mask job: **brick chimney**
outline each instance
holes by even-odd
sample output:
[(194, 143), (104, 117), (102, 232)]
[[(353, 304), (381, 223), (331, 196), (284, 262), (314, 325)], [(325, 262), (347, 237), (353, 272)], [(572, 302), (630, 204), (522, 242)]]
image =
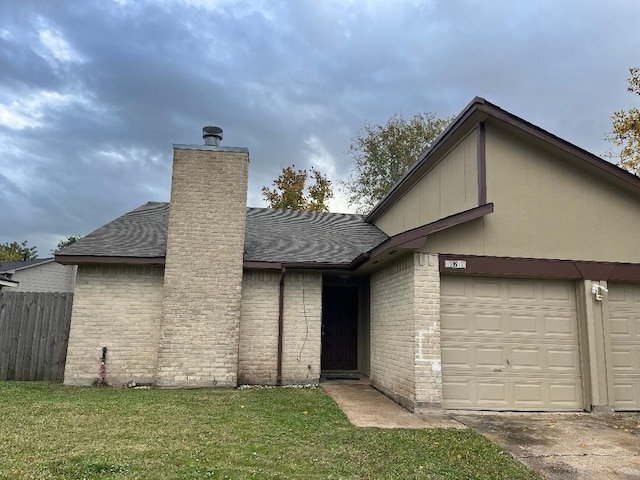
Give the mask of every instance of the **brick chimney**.
[(249, 154), (248, 149), (219, 146), (223, 131), (217, 127), (205, 127), (203, 131), (204, 145), (174, 145), (173, 170), (164, 279), (163, 309), (157, 371), (157, 385), (169, 387), (192, 387), (237, 386), (237, 377), (241, 297)]

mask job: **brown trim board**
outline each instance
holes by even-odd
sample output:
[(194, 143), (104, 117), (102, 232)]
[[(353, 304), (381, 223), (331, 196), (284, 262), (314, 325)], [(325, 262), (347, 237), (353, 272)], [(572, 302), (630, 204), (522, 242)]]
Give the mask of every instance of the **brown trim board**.
[(75, 255), (56, 255), (54, 258), (55, 262), (62, 264), (131, 264), (146, 265), (150, 264), (155, 265), (165, 265), (165, 257), (133, 257), (111, 256), (97, 256)]
[(486, 171), (486, 128), (484, 122), (480, 122), (478, 126), (477, 137), (477, 159), (478, 205), (481, 206), (487, 203), (487, 194)]
[[(440, 254), (439, 259), (440, 274), (476, 275), (523, 277), (536, 277), (591, 280), (640, 282), (640, 264), (565, 260), (478, 256), (446, 254)], [(466, 262), (465, 268), (454, 268), (445, 266), (447, 262), (456, 260)]]
[(393, 248), (417, 248), (422, 245), (417, 241), (422, 241), (426, 237), (432, 234), (482, 217), (493, 212), (494, 208), (493, 202), (455, 214), (436, 221), (396, 235), (391, 237), (369, 252), (369, 257), (373, 258)]
[(503, 122), (547, 143), (563, 151), (575, 156), (589, 164), (614, 176), (628, 184), (636, 188), (640, 188), (640, 178), (633, 174), (557, 136), (483, 99), (483, 101), (474, 105), (476, 110)]

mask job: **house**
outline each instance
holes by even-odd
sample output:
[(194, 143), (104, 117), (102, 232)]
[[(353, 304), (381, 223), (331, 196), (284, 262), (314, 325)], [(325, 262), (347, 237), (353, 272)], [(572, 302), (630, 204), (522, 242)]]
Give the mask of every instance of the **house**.
[(74, 289), (76, 267), (72, 265), (63, 265), (54, 261), (54, 258), (44, 258), (31, 260), (11, 262), (0, 262), (0, 278), (12, 282), (15, 286), (10, 290), (16, 292), (68, 292), (72, 293)]
[(200, 387), (317, 382), (321, 375), (334, 372), (357, 372), (369, 376), (372, 385), (414, 412), (427, 412), (434, 408), (525, 411), (640, 410), (640, 179), (483, 99), (475, 98), (367, 216), (245, 208), (249, 150), (219, 145), (221, 129), (205, 127), (205, 145), (174, 145), (171, 203), (147, 203), (91, 233), (56, 256), (58, 262), (79, 266), (65, 376), (66, 385), (90, 385), (98, 375), (102, 346), (108, 347), (107, 381), (115, 385), (134, 381), (166, 387)]

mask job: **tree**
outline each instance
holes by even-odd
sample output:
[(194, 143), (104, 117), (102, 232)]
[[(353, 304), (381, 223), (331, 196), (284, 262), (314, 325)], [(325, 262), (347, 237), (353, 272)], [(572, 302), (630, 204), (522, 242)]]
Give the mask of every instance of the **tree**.
[(273, 181), (274, 190), (264, 187), (262, 189), (262, 194), (269, 203), (271, 208), (318, 211), (328, 211), (328, 207), (326, 203), (333, 195), (331, 181), (326, 178), (322, 173), (312, 167), (310, 170), (314, 183), (308, 186), (306, 195), (305, 188), (309, 174), (306, 170), (295, 169), (295, 164), (282, 169), (282, 172), (278, 178)]
[(385, 124), (373, 124), (367, 121), (352, 140), (349, 152), (356, 162), (348, 179), (342, 183), (347, 194), (349, 203), (362, 212), (368, 211), (382, 198), (417, 159), (420, 154), (442, 133), (454, 117), (439, 119), (434, 113), (419, 113), (407, 120), (402, 115), (396, 114), (390, 117)]
[(0, 244), (0, 261), (7, 262), (24, 261), (37, 259), (38, 255), (36, 246), (31, 247), (27, 246), (27, 240), (20, 243), (15, 242)]
[(61, 240), (60, 240), (55, 249), (54, 249), (50, 252), (55, 255), (58, 252), (64, 248), (73, 244), (84, 236), (80, 235), (70, 235)]
[[(640, 175), (640, 110), (637, 108), (632, 108), (628, 111), (621, 110), (615, 112), (612, 116), (613, 132), (606, 134), (606, 139), (618, 147), (622, 147), (620, 153), (617, 155), (612, 152), (606, 153), (610, 158), (617, 157), (619, 158), (618, 166), (636, 175)], [(640, 68), (634, 67), (629, 69), (631, 77), (627, 79), (628, 83), (627, 92), (634, 93), (640, 95)]]

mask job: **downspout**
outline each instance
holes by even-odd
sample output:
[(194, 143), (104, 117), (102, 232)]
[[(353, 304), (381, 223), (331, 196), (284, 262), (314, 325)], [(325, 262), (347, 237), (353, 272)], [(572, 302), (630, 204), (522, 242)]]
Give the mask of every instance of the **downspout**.
[(281, 269), (281, 273), (279, 285), (279, 304), (278, 327), (277, 363), (277, 385), (282, 385), (282, 366), (283, 344), (283, 333), (284, 311), (284, 287), (286, 268), (283, 264)]

